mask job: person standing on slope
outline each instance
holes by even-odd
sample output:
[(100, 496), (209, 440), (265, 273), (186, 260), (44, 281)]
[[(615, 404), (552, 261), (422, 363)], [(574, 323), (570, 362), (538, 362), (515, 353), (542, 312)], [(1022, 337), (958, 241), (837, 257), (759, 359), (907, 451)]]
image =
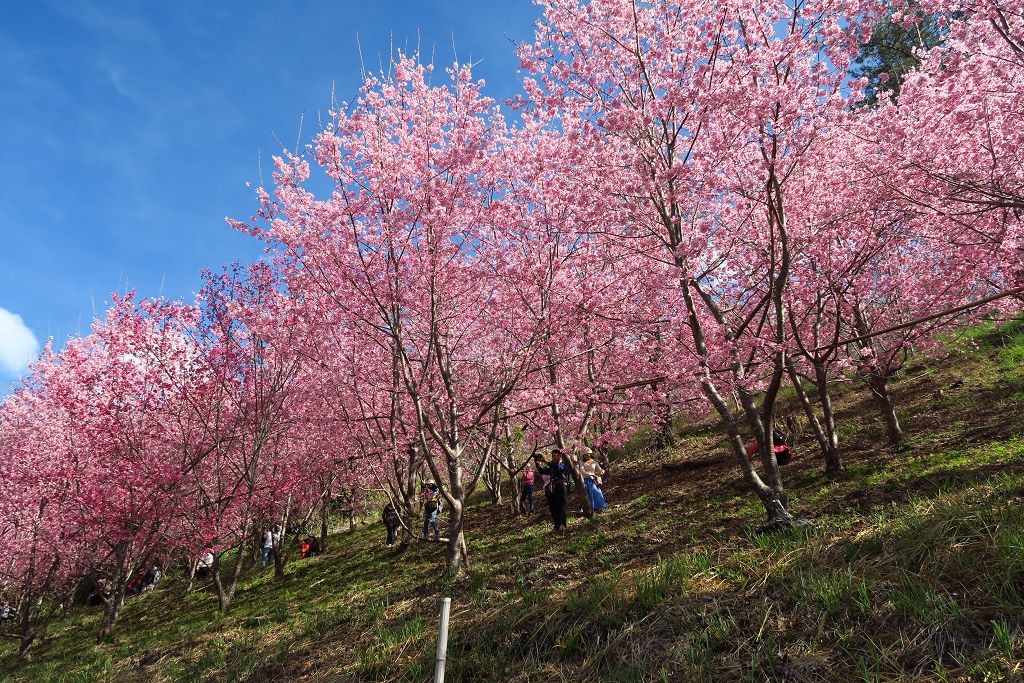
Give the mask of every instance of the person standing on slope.
[(545, 487), (545, 495), (550, 509), (555, 532), (561, 532), (567, 528), (566, 512), (565, 508), (568, 495), (568, 481), (571, 475), (562, 450), (557, 448), (552, 451), (551, 462), (545, 462), (542, 456), (538, 456), (537, 465), (538, 472), (548, 477)]
[(422, 493), (425, 499), (424, 508), (423, 534), (426, 538), (431, 528), (436, 539), (439, 535), (439, 526), (437, 518), (441, 510), (441, 502), (439, 490), (436, 484), (432, 482), (423, 484)]
[(519, 502), (519, 509), (521, 513), (525, 513), (533, 514), (535, 510), (534, 498), (535, 472), (529, 461), (524, 468), (521, 481), (522, 485), (522, 489)]
[(601, 486), (602, 481), (601, 477), (605, 474), (605, 471), (594, 457), (593, 452), (590, 448), (584, 448), (582, 456), (581, 472), (583, 476), (591, 508), (595, 512), (599, 512), (605, 509), (607, 505)]
[(393, 502), (389, 502), (382, 512), (382, 519), (387, 531), (387, 537), (386, 542), (387, 546), (393, 546), (395, 542), (397, 529), (400, 525), (400, 518)]

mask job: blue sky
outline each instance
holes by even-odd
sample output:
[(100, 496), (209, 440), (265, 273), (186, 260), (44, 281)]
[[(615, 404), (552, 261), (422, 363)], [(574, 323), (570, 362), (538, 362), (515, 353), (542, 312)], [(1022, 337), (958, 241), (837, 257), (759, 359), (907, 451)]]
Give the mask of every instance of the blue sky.
[(261, 245), (227, 227), (223, 217), (248, 218), (257, 207), (247, 181), (258, 184), (258, 155), (262, 152), (264, 176), (269, 177), (272, 156), (281, 150), (274, 137), (294, 145), (301, 111), (305, 110), (304, 138), (315, 133), (318, 111), (325, 119), (333, 82), (338, 100), (350, 100), (359, 85), (359, 41), (367, 68), (386, 62), (392, 47), (413, 49), (417, 45), (441, 67), (453, 61), (453, 40), (462, 62), (482, 60), (474, 72), (487, 81), (489, 95), (503, 101), (518, 91), (518, 61), (509, 40), (529, 40), (539, 11), (529, 0), (317, 2), (83, 1), (33, 1), (0, 6), (0, 297), (0, 396), (12, 386), (33, 343), (52, 337), (59, 348), (70, 335), (88, 332), (94, 309), (101, 315), (111, 292), (134, 288), (142, 296), (190, 297), (199, 285), (199, 269), (260, 257)]

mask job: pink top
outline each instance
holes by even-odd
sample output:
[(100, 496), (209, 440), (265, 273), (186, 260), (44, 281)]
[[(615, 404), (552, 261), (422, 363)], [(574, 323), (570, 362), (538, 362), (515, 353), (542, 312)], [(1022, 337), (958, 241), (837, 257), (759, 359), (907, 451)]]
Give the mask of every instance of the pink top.
[(535, 473), (533, 469), (528, 466), (523, 472), (522, 480), (524, 484), (533, 484), (535, 480)]

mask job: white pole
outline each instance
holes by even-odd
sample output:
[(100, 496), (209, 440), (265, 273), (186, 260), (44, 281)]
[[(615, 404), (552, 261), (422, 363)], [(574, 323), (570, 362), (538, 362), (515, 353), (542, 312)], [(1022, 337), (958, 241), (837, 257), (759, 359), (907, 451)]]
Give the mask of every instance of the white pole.
[(437, 648), (434, 683), (444, 683), (445, 671), (449, 618), (451, 601), (450, 597), (445, 597), (442, 604), (440, 618), (439, 634)]

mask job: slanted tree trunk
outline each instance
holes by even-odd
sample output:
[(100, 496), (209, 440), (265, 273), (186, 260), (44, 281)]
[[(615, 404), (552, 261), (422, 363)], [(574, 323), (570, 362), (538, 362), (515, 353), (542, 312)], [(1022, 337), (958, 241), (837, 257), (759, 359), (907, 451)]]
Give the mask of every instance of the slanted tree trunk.
[[(724, 430), (744, 479), (762, 503), (767, 517), (765, 528), (792, 526), (793, 521), (787, 509), (788, 500), (782, 485), (781, 477), (771, 444), (771, 434), (774, 417), (774, 405), (779, 383), (785, 371), (785, 354), (781, 350), (776, 356), (773, 377), (760, 411), (748, 393), (734, 391), (733, 395), (747, 415), (752, 430), (761, 447), (760, 455), (765, 474), (764, 479), (755, 471), (747, 455), (736, 418), (736, 414), (716, 386), (706, 359), (702, 363), (703, 376), (701, 382), (702, 391), (721, 417)], [(681, 291), (687, 311), (689, 326), (699, 356), (703, 359), (709, 358), (703, 329), (697, 312), (690, 281), (685, 275), (687, 271), (685, 262), (677, 256), (676, 263), (681, 275), (680, 281)], [(711, 300), (697, 287), (698, 292), (715, 314), (721, 324), (725, 324), (724, 318)], [(735, 373), (742, 372), (742, 364), (736, 363), (732, 368)]]
[(34, 642), (38, 633), (37, 625), (32, 617), (32, 603), (34, 600), (34, 596), (28, 596), (19, 606), (19, 640), (18, 657), (24, 660), (28, 659), (28, 653), (29, 649)]
[(888, 440), (891, 445), (897, 445), (903, 441), (905, 436), (896, 413), (888, 386), (889, 377), (873, 373), (866, 376), (866, 381), (873, 394), (877, 408), (886, 425)]
[(446, 573), (455, 576), (461, 568), (469, 569), (468, 554), (463, 528), (464, 518), (464, 511), (460, 496), (452, 496), (458, 498), (449, 508), (449, 517), (447, 533), (448, 542), (446, 548)]
[[(721, 396), (712, 385), (705, 383), (704, 388), (706, 394), (722, 418), (723, 427), (737, 463), (741, 470), (745, 482), (749, 485), (761, 502), (767, 514), (767, 526), (792, 526), (792, 518), (788, 511), (788, 499), (779, 481), (775, 486), (767, 484), (755, 471), (746, 453), (746, 449), (734, 414)], [(762, 463), (774, 464), (777, 471), (773, 450), (769, 447), (765, 450), (764, 445), (763, 432), (758, 442), (762, 444), (760, 452)]]
[(226, 613), (230, 609), (240, 576), (245, 557), (244, 551), (239, 547), (225, 581), (225, 577), (223, 573), (223, 565), (221, 561), (223, 553), (217, 553), (214, 557), (214, 561), (212, 569), (213, 578), (218, 598), (218, 608), (221, 613)]
[[(71, 591), (60, 594), (52, 595), (45, 601), (41, 595), (33, 593), (21, 596), (21, 600), (15, 607), (15, 612), (17, 616), (18, 630), (16, 634), (3, 634), (9, 637), (15, 638), (19, 641), (18, 652), (18, 657), (23, 660), (29, 659), (29, 651), (32, 645), (39, 639), (59, 611), (66, 617), (70, 608), (70, 603), (73, 597)], [(43, 585), (49, 584), (59, 566), (59, 561), (55, 560), (51, 566), (49, 575)]]
[(823, 455), (825, 462), (825, 471), (829, 474), (836, 474), (842, 471), (843, 466), (839, 451), (838, 435), (836, 430), (834, 413), (832, 404), (827, 372), (823, 363), (815, 362), (815, 379), (821, 403), (825, 441), (824, 444)]
[(191, 593), (194, 585), (195, 577), (198, 565), (198, 560), (185, 557), (182, 560), (183, 572), (186, 579), (185, 587), (183, 592), (186, 594)]
[(822, 426), (817, 417), (810, 399), (807, 394), (800, 376), (791, 357), (787, 362), (787, 370), (797, 395), (798, 399), (818, 442), (821, 454), (823, 458), (826, 450), (826, 444), (827, 440)]
[[(236, 549), (234, 560), (225, 577), (223, 561), (224, 551), (214, 553), (214, 560), (211, 571), (218, 598), (218, 608), (221, 613), (225, 613), (230, 609), (240, 576), (246, 557), (246, 551), (244, 546)], [(247, 538), (251, 532), (248, 523), (245, 523), (238, 538)]]
[(105, 606), (97, 639), (98, 643), (111, 637), (115, 628), (123, 602), (125, 594), (127, 581), (130, 579), (131, 571), (122, 574), (118, 572), (113, 581), (113, 589), (110, 597)]
[(320, 537), (319, 541), (321, 553), (326, 553), (328, 546), (329, 525), (330, 509), (329, 496), (325, 496), (322, 506), (320, 518)]
[(822, 363), (815, 363), (815, 383), (822, 406), (823, 420), (819, 421), (812, 404), (803, 387), (802, 381), (791, 358), (787, 363), (787, 369), (801, 405), (814, 432), (825, 466), (826, 473), (833, 474), (840, 472), (842, 468), (838, 447), (838, 436), (836, 432), (826, 369)]

